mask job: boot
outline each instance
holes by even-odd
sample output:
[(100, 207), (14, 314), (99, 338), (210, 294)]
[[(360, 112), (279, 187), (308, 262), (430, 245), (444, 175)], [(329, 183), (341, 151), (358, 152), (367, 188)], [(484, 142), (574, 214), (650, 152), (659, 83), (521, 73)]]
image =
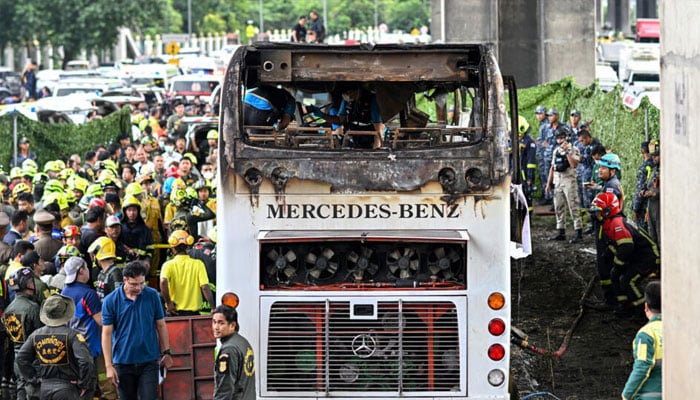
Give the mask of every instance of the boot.
[(581, 228), (577, 229), (576, 228), (575, 234), (569, 241), (569, 243), (575, 243), (579, 242), (583, 239), (583, 235), (582, 230)]
[(562, 241), (566, 240), (565, 231), (565, 229), (559, 229), (557, 234), (549, 238), (550, 241)]

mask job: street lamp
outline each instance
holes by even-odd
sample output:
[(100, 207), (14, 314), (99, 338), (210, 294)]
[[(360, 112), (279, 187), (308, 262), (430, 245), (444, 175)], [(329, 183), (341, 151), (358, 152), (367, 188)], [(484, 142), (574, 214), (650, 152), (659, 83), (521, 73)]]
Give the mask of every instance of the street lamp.
[(192, 18), (191, 5), (191, 0), (188, 0), (187, 4), (188, 24), (188, 42), (190, 37), (191, 38), (192, 33), (191, 16)]

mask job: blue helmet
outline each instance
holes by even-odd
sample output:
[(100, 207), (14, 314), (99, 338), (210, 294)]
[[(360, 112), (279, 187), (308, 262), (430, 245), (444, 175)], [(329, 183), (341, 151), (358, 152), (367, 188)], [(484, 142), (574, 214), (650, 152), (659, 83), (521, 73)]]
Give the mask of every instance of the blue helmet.
[(601, 157), (599, 164), (606, 167), (610, 169), (615, 169), (621, 172), (621, 161), (618, 155), (612, 153), (608, 153)]

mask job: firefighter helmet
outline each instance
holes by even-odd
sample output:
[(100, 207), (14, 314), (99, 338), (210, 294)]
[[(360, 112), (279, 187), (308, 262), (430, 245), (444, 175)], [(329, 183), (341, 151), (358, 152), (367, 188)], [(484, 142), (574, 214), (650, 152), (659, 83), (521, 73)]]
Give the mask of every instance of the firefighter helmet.
[(209, 141), (209, 139), (218, 140), (219, 135), (218, 130), (214, 129), (212, 129), (207, 132), (207, 137), (206, 137)]
[(76, 247), (72, 245), (65, 245), (59, 249), (57, 253), (57, 256), (61, 263), (65, 262), (68, 258), (75, 256), (75, 257), (79, 257), (81, 256), (80, 252), (77, 247)]
[(137, 207), (140, 213), (141, 206), (140, 201), (133, 195), (126, 195), (124, 199), (122, 205), (122, 209), (125, 213), (128, 207)]
[(132, 196), (137, 196), (142, 194), (143, 190), (140, 184), (136, 182), (131, 182), (133, 183), (128, 184), (125, 190), (125, 195), (127, 196), (131, 195)]
[(619, 156), (613, 153), (610, 153), (603, 155), (599, 161), (600, 165), (606, 167), (610, 169), (616, 169), (619, 173), (621, 170), (621, 162)]
[(49, 181), (48, 175), (42, 172), (40, 172), (35, 174), (32, 180), (33, 184), (44, 184)]
[(94, 241), (88, 248), (88, 253), (94, 254), (95, 259), (99, 261), (116, 257), (116, 246), (113, 240), (106, 236), (102, 236)]
[(604, 217), (612, 217), (620, 213), (620, 208), (619, 201), (616, 195), (612, 193), (608, 192), (604, 192), (597, 195), (593, 200), (590, 209), (592, 212), (596, 212), (600, 211)]
[(169, 237), (168, 242), (171, 246), (171, 247), (175, 247), (180, 245), (184, 245), (191, 246), (194, 242), (194, 237), (190, 235), (187, 231), (183, 230), (174, 230)]
[(55, 179), (51, 179), (45, 184), (44, 188), (44, 192), (45, 194), (54, 193), (63, 193), (65, 189), (64, 186), (59, 180)]
[(10, 171), (10, 180), (22, 178), (22, 168), (20, 167), (12, 167)]
[(530, 126), (528, 122), (524, 117), (520, 116), (518, 116), (518, 132), (521, 137), (523, 135), (529, 130)]
[(650, 140), (648, 145), (649, 149), (649, 154), (653, 156), (654, 155), (659, 155), (660, 153), (660, 141), (657, 139), (653, 139), (651, 140)]
[(90, 196), (99, 197), (104, 196), (104, 191), (101, 185), (93, 183), (88, 186), (87, 187), (85, 193), (86, 196)]
[(29, 193), (31, 192), (28, 186), (28, 185), (23, 182), (18, 182), (14, 187), (12, 191), (12, 197), (15, 198), (20, 194), (23, 193)]
[(68, 225), (63, 228), (63, 237), (80, 237), (81, 233), (79, 227), (76, 225)]
[(178, 190), (173, 190), (170, 196), (170, 201), (174, 206), (178, 207), (182, 206), (187, 198), (187, 193), (185, 189), (176, 189)]

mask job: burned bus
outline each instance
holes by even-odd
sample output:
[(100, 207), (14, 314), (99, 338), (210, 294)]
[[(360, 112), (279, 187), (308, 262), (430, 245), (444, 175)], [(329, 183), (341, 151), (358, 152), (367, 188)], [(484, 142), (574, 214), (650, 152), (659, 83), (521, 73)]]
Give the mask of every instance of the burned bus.
[[(258, 398), (361, 398), (508, 399), (510, 311), (510, 269), (509, 265), (511, 161), (508, 149), (512, 131), (508, 111), (515, 109), (490, 46), (465, 44), (334, 46), (258, 43), (238, 48), (230, 62), (222, 88), (219, 155), (217, 292), (235, 292), (239, 298), (239, 330), (254, 346)], [(381, 116), (381, 130), (362, 131), (318, 117), (333, 114), (308, 111), (329, 110), (341, 103), (339, 88), (356, 87), (374, 96)], [(285, 90), (294, 101), (294, 115), (288, 127), (248, 125), (245, 116), (245, 93), (262, 86)], [(378, 135), (381, 146), (353, 147), (353, 136)]]

